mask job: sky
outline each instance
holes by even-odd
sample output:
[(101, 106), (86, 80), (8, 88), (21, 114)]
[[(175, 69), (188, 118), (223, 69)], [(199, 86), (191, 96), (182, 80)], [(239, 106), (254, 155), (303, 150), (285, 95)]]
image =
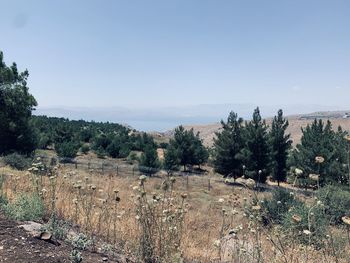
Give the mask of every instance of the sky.
[(0, 0), (0, 48), (4, 53), (6, 64), (16, 62), (21, 70), (28, 68), (30, 74), (29, 87), (41, 107), (65, 106), (76, 107), (124, 107), (135, 108), (230, 103), (249, 103), (259, 105), (307, 104), (330, 105), (350, 109), (350, 2), (337, 0), (240, 0), (138, 0), (94, 0), (72, 1), (68, 0), (52, 1), (30, 0)]

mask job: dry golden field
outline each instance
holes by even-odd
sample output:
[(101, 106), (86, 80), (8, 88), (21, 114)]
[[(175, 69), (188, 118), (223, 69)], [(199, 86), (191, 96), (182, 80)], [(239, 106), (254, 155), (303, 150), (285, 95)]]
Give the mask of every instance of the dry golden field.
[[(261, 225), (259, 221), (259, 206), (252, 200), (261, 200), (270, 194), (255, 192), (246, 187), (227, 185), (222, 178), (213, 174), (198, 176), (167, 178), (154, 177), (150, 178), (126, 176), (103, 175), (94, 171), (73, 170), (63, 167), (56, 169), (50, 177), (45, 175), (41, 176), (4, 167), (0, 171), (4, 178), (2, 192), (11, 200), (21, 193), (39, 192), (46, 205), (48, 219), (54, 210), (60, 219), (71, 222), (89, 236), (113, 245), (115, 250), (136, 260), (143, 252), (144, 241), (153, 242), (153, 253), (163, 259), (159, 262), (316, 262), (349, 262), (349, 244), (345, 247), (327, 246), (319, 250), (311, 246), (303, 246), (290, 239), (276, 227), (268, 228)], [(345, 234), (334, 229), (334, 240)], [(307, 202), (313, 202), (312, 198), (307, 198)]]

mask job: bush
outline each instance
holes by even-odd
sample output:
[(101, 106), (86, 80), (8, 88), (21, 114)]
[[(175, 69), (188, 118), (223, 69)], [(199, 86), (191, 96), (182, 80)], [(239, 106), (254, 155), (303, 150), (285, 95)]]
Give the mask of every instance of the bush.
[(55, 145), (55, 148), (58, 156), (62, 158), (75, 158), (78, 151), (78, 148), (76, 144), (72, 142), (64, 142)]
[(310, 206), (305, 205), (303, 202), (301, 202), (293, 206), (284, 214), (282, 224), (283, 228), (292, 235), (293, 238), (298, 239), (301, 243), (306, 244), (312, 244), (318, 247), (322, 246), (322, 242), (326, 236), (329, 223), (326, 216), (322, 205), (318, 203), (313, 204)]
[(285, 214), (291, 207), (302, 204), (300, 203), (302, 202), (295, 198), (293, 193), (282, 188), (277, 188), (279, 189), (274, 190), (272, 194), (272, 198), (270, 199), (264, 199), (263, 205), (262, 205), (264, 213), (263, 212), (263, 217), (264, 221), (266, 224), (273, 223), (278, 223), (278, 224), (282, 223)]
[(30, 195), (26, 194), (22, 194), (12, 203), (8, 203), (4, 205), (2, 207), (4, 211), (7, 216), (13, 219), (22, 221), (37, 220), (42, 219), (42, 218), (44, 214), (44, 205), (42, 200), (39, 195), (33, 194)]
[(88, 144), (84, 144), (80, 147), (82, 148), (80, 149), (83, 154), (87, 154), (90, 150), (90, 146)]
[(350, 191), (344, 188), (339, 187), (337, 186), (329, 185), (320, 189), (317, 194), (318, 198), (322, 201), (325, 207), (325, 211), (330, 220), (331, 224), (339, 224), (343, 221), (340, 219), (344, 216), (350, 216)]
[(32, 159), (25, 156), (21, 155), (17, 153), (13, 153), (4, 157), (3, 159), (5, 163), (6, 164), (13, 168), (14, 168), (18, 170), (23, 170), (28, 169), (31, 165)]

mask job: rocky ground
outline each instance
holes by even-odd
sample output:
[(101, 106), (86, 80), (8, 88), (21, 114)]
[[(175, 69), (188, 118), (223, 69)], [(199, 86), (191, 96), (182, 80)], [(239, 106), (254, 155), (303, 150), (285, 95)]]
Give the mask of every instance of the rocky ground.
[[(0, 212), (0, 262), (23, 263), (29, 262), (34, 263), (38, 263), (71, 262), (70, 255), (72, 247), (62, 241), (45, 241), (35, 237), (24, 229), (20, 227), (20, 223), (6, 219)], [(121, 261), (109, 258), (105, 255), (88, 252), (82, 252), (83, 262), (89, 263), (106, 262), (123, 262)]]

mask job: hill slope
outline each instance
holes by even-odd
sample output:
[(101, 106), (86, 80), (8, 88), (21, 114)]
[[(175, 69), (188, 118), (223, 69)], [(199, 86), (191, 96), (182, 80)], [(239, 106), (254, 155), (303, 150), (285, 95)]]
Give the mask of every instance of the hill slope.
[[(318, 112), (307, 114), (286, 116), (289, 121), (289, 126), (287, 132), (291, 134), (291, 137), (293, 141), (293, 145), (299, 143), (302, 136), (301, 128), (312, 122), (315, 118), (319, 119), (323, 119), (325, 121), (330, 120), (332, 123), (335, 130), (339, 125), (345, 130), (350, 131), (350, 118), (344, 118), (344, 117), (348, 111), (329, 111), (325, 112)], [(200, 132), (200, 136), (203, 140), (206, 146), (213, 146), (213, 139), (215, 136), (215, 132), (219, 131), (221, 127), (221, 123), (212, 123), (214, 124), (200, 125), (186, 125), (185, 128), (188, 129), (193, 128), (195, 132)], [(272, 117), (265, 120), (269, 126), (272, 121)], [(166, 133), (167, 136), (171, 136), (173, 134), (173, 130)]]

